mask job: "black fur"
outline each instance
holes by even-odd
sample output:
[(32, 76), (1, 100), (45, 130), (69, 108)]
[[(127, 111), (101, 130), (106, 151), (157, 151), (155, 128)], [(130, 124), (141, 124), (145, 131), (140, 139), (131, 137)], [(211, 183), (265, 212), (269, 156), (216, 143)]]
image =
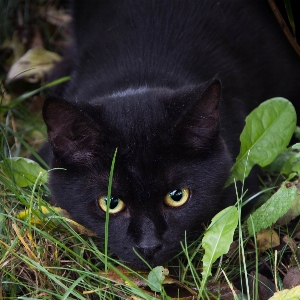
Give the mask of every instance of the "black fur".
[[(113, 181), (112, 194), (124, 201), (126, 208), (122, 212), (110, 215), (109, 232), (109, 247), (124, 261), (137, 267), (144, 266), (132, 249), (136, 249), (153, 266), (161, 264), (178, 252), (186, 230), (188, 237), (196, 237), (203, 229), (201, 224), (207, 222), (220, 210), (235, 201), (234, 197), (228, 197), (223, 188), (236, 155), (239, 150), (239, 137), (247, 114), (261, 102), (271, 97), (282, 96), (296, 102), (298, 96), (300, 75), (299, 59), (290, 47), (265, 1), (201, 0), (145, 0), (77, 1), (73, 5), (74, 30), (75, 36), (71, 79), (60, 97), (50, 97), (46, 100), (43, 112), (54, 157), (52, 167), (67, 169), (50, 171), (50, 188), (56, 203), (68, 211), (76, 221), (91, 229), (103, 238), (105, 214), (98, 205), (98, 199), (107, 193), (109, 172), (114, 151), (118, 148)], [(190, 199), (181, 207), (167, 207), (162, 200), (171, 190), (187, 187), (190, 191)]]

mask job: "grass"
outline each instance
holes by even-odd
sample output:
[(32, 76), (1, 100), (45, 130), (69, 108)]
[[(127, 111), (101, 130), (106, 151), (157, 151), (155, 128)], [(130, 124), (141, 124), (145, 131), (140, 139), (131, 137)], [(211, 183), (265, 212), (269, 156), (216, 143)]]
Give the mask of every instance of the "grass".
[[(1, 236), (0, 249), (1, 253), (0, 268), (2, 286), (1, 295), (3, 299), (12, 299), (18, 297), (24, 299), (113, 299), (117, 296), (124, 299), (128, 296), (135, 295), (143, 299), (152, 299), (150, 295), (137, 286), (128, 286), (124, 282), (133, 280), (127, 276), (132, 273), (141, 280), (141, 275), (132, 270), (119, 272), (114, 268), (120, 264), (99, 249), (106, 249), (97, 238), (81, 235), (71, 227), (66, 218), (56, 213), (43, 198), (48, 192), (46, 187), (37, 183), (34, 188), (20, 188), (2, 175), (1, 180), (1, 215), (0, 232)], [(177, 260), (178, 280), (190, 287), (199, 287), (201, 282), (200, 276), (201, 260), (201, 246), (199, 242), (188, 246), (186, 241), (184, 247), (184, 254)], [(21, 221), (16, 215), (25, 208), (31, 208), (31, 217)], [(223, 266), (229, 278), (238, 271), (235, 267)], [(114, 270), (125, 279), (115, 279), (115, 274), (106, 276), (106, 270)], [(41, 212), (42, 205), (48, 207), (51, 212), (50, 216), (45, 217)]]
[[(13, 194), (8, 189), (2, 190), (1, 213), (1, 243), (0, 247), (1, 255), (0, 264), (1, 268), (2, 298), (13, 298), (19, 296), (39, 299), (43, 293), (43, 299), (48, 296), (66, 300), (70, 296), (80, 299), (96, 299), (104, 297), (109, 299), (113, 289), (101, 289), (114, 284), (104, 274), (103, 269), (105, 257), (96, 244), (100, 242), (90, 237), (83, 237), (79, 234), (67, 223), (65, 218), (53, 212), (51, 217), (43, 220), (39, 205), (50, 206), (42, 200), (40, 190), (44, 187), (40, 187), (36, 192), (12, 189)], [(32, 224), (29, 219), (24, 221), (17, 219), (16, 213), (25, 207), (29, 207), (32, 199), (32, 214), (41, 217), (41, 224)], [(123, 284), (118, 284), (117, 293), (127, 293), (128, 287)], [(108, 259), (107, 264), (109, 268), (113, 260)], [(23, 205), (19, 204), (21, 200)]]
[[(132, 270), (119, 272), (115, 267), (121, 264), (107, 255), (107, 242), (101, 245), (100, 241), (94, 237), (82, 235), (72, 228), (65, 217), (55, 212), (44, 199), (49, 192), (46, 186), (37, 182), (33, 185), (22, 188), (15, 184), (14, 180), (1, 172), (0, 177), (1, 186), (0, 217), (0, 233), (1, 237), (0, 248), (1, 253), (0, 266), (1, 286), (0, 290), (2, 299), (13, 299), (18, 297), (25, 299), (113, 299), (117, 296), (124, 299), (130, 295), (136, 295), (145, 299), (152, 299), (150, 295), (137, 286), (126, 285), (125, 281), (132, 282), (132, 277), (128, 278), (129, 274), (134, 274), (138, 278), (142, 279), (141, 275)], [(187, 257), (191, 256), (192, 264), (190, 260), (182, 259), (178, 260), (179, 280), (189, 286), (196, 286), (191, 277), (191, 270), (197, 281), (201, 280), (197, 272), (200, 266), (199, 252), (201, 253), (199, 244), (195, 244), (193, 252), (185, 243), (184, 250)], [(4, 151), (14, 136), (10, 130), (5, 130), (12, 123), (8, 121), (5, 126), (2, 122), (2, 132), (6, 132), (2, 136), (1, 145), (5, 145), (1, 150), (2, 160), (6, 153), (11, 153), (10, 149)], [(21, 220), (17, 215), (26, 208), (31, 212), (27, 219)], [(108, 270), (115, 270), (121, 277), (116, 281), (116, 274), (105, 276)], [(43, 206), (50, 210), (50, 214), (45, 215), (41, 211)], [(19, 134), (20, 141), (24, 141), (25, 135)]]
[[(148, 274), (140, 274), (123, 266), (109, 254), (107, 244), (108, 234), (106, 233), (104, 243), (95, 237), (83, 235), (71, 226), (67, 218), (54, 210), (45, 200), (49, 192), (46, 186), (37, 180), (34, 185), (21, 188), (14, 182), (14, 178), (2, 172), (0, 176), (1, 187), (0, 202), (0, 233), (1, 237), (0, 246), (1, 255), (0, 264), (1, 285), (0, 290), (0, 298), (5, 299), (42, 299), (114, 299), (118, 297), (122, 299), (134, 295), (142, 299), (150, 299), (154, 295), (148, 293), (136, 284), (137, 279), (146, 281), (143, 277)], [(33, 119), (24, 107), (24, 101), (35, 93), (31, 92), (21, 96), (15, 100), (1, 107), (1, 148), (0, 152), (2, 160), (7, 157), (28, 154), (28, 150), (34, 152), (37, 130), (41, 131), (38, 136), (45, 136), (44, 128), (33, 123), (39, 124), (40, 120)], [(225, 282), (227, 277), (230, 281), (245, 277), (249, 269), (258, 272), (259, 264), (257, 251), (247, 255), (248, 242), (244, 235), (241, 221), (236, 239), (240, 243), (232, 255), (218, 260), (213, 269), (215, 282)], [(185, 241), (182, 254), (168, 264), (170, 270), (176, 269), (177, 277), (173, 277), (186, 287), (201, 290), (201, 275), (203, 250), (200, 236), (199, 240), (190, 245)], [(25, 209), (29, 210), (28, 218), (22, 219), (18, 218), (18, 214)], [(203, 291), (202, 299), (208, 297), (210, 286), (209, 282), (208, 289)], [(250, 286), (246, 283), (246, 294), (250, 297)], [(42, 214), (42, 207), (47, 207), (50, 213)], [(214, 287), (213, 293), (218, 296), (218, 288)], [(167, 293), (162, 291), (162, 298), (167, 299)], [(178, 286), (170, 292), (176, 294)], [(124, 284), (133, 281), (131, 285)], [(43, 90), (39, 89), (36, 93)]]
[[(124, 266), (109, 252), (108, 245), (107, 221), (105, 240), (101, 241), (96, 237), (87, 234), (72, 226), (67, 217), (53, 209), (45, 200), (49, 194), (47, 187), (37, 180), (34, 185), (19, 187), (15, 182), (12, 171), (5, 175), (0, 168), (0, 299), (152, 299), (156, 295), (144, 286), (147, 282), (148, 273), (139, 273)], [(283, 275), (287, 270), (289, 265), (299, 265), (295, 251), (286, 243), (277, 254), (272, 248), (260, 254), (258, 240), (247, 236), (241, 217), (229, 255), (224, 255), (214, 263), (211, 277), (204, 290), (201, 299), (220, 299), (227, 293), (231, 293), (230, 283), (238, 287), (248, 299), (258, 299), (260, 282), (257, 274), (263, 274), (281, 289)], [(34, 95), (42, 98), (46, 88), (69, 79), (63, 78), (38, 89), (16, 96), (6, 93), (1, 85), (0, 106), (0, 162), (8, 157), (26, 156), (30, 154), (41, 160), (35, 152), (47, 136), (40, 113), (30, 112), (29, 108)], [(184, 240), (182, 253), (166, 264), (171, 273), (170, 279), (173, 284), (164, 285), (161, 295), (162, 300), (171, 296), (175, 299), (187, 289), (190, 295), (195, 295), (201, 289), (201, 279), (203, 250), (201, 237), (192, 243)], [(292, 237), (293, 233), (287, 225), (276, 228), (280, 235)], [(6, 31), (12, 27), (13, 17), (9, 23), (0, 8), (0, 16), (4, 23)], [(10, 6), (2, 11), (15, 11), (20, 2), (15, 0), (9, 2)], [(25, 209), (29, 210), (28, 218), (19, 219), (17, 215)], [(42, 213), (42, 207), (48, 208), (49, 214)], [(240, 201), (237, 202), (239, 213), (241, 209)], [(25, 1), (20, 4), (25, 5), (30, 2)], [(237, 199), (245, 197), (237, 194)], [(294, 221), (293, 228), (299, 224)]]
[[(38, 180), (34, 184), (22, 188), (17, 185), (12, 175), (8, 175), (0, 172), (0, 274), (1, 279), (0, 292), (0, 299), (85, 299), (124, 299), (134, 295), (140, 299), (153, 299), (155, 293), (142, 287), (147, 283), (147, 273), (139, 273), (124, 266), (110, 255), (107, 245), (108, 234), (103, 242), (96, 237), (83, 234), (69, 222), (67, 217), (54, 210), (45, 200), (49, 192), (46, 186)], [(220, 299), (225, 290), (230, 293), (230, 288), (226, 281), (233, 282), (237, 285), (241, 284), (242, 292), (250, 299), (258, 299), (258, 285), (257, 272), (265, 265), (270, 266), (271, 273), (275, 274), (278, 269), (274, 264), (275, 260), (274, 252), (270, 251), (264, 256), (258, 255), (257, 240), (246, 237), (241, 218), (235, 238), (235, 246), (229, 256), (225, 255), (213, 265), (213, 280), (208, 283), (200, 299)], [(24, 102), (26, 97), (22, 96), (23, 101), (13, 101), (8, 105), (1, 105), (1, 125), (0, 150), (1, 160), (11, 156), (20, 155), (25, 155), (35, 147), (37, 129), (41, 131), (38, 136), (45, 136), (44, 128), (38, 125), (40, 121), (32, 120)], [(166, 285), (161, 294), (161, 299), (169, 299), (167, 295), (173, 294), (176, 300), (179, 291), (192, 289), (201, 290), (201, 276), (203, 251), (201, 242), (202, 236), (191, 245), (186, 241), (182, 244), (183, 252), (166, 265), (172, 273), (171, 286)], [(25, 209), (29, 210), (28, 218), (18, 219), (18, 214)], [(253, 293), (249, 281), (249, 276), (255, 276)], [(278, 267), (282, 262), (285, 256), (281, 255), (277, 263)], [(50, 212), (46, 214), (41, 212), (43, 207), (47, 207)], [(280, 276), (277, 277), (280, 286)], [(145, 282), (139, 287), (141, 281)], [(239, 213), (241, 206), (239, 202)]]

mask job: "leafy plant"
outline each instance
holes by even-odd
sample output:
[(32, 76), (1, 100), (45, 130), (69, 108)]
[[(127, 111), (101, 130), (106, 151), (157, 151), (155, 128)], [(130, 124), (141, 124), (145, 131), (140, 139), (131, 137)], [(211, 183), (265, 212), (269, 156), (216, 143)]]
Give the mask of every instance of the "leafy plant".
[[(32, 132), (41, 130), (42, 118), (28, 114), (26, 100), (51, 86), (69, 79), (63, 78), (39, 89), (4, 102), (2, 86), (0, 90), (0, 245), (0, 298), (7, 299), (144, 299), (169, 299), (164, 289), (164, 277), (167, 271), (161, 266), (155, 268), (148, 274), (142, 274), (123, 266), (111, 257), (107, 245), (108, 233), (104, 246), (89, 232), (74, 226), (66, 212), (52, 206), (43, 199), (48, 192), (44, 184), (48, 174), (34, 162), (19, 157), (30, 151), (43, 166), (47, 167), (34, 151)], [(247, 222), (249, 232), (255, 235), (250, 240), (256, 245), (255, 232), (261, 228), (270, 226), (290, 207), (288, 211), (283, 217), (282, 225), (300, 214), (297, 209), (299, 194), (294, 202), (296, 182), (290, 183), (291, 179), (299, 177), (300, 168), (299, 145), (286, 149), (295, 124), (295, 114), (290, 104), (283, 99), (275, 98), (265, 103), (247, 118), (247, 123), (241, 139), (242, 148), (227, 185), (236, 181), (243, 181), (255, 163), (265, 167), (268, 182), (275, 175), (275, 186), (282, 178), (287, 181), (252, 217), (253, 223)], [(254, 268), (257, 272), (265, 265), (274, 270), (276, 284), (276, 269), (283, 265), (290, 265), (282, 261), (285, 249), (281, 250), (276, 264), (277, 256), (270, 252), (259, 260), (257, 247), (249, 249), (248, 237), (239, 215), (239, 246), (230, 254), (224, 255), (232, 239), (237, 240), (236, 235), (232, 237), (236, 220), (236, 209), (232, 207), (224, 210), (214, 217), (201, 243), (200, 238), (192, 244), (185, 243), (183, 254), (178, 256), (175, 261), (169, 262), (169, 270), (178, 270), (178, 284), (195, 290), (191, 294), (194, 298), (213, 299), (222, 299), (221, 281), (236, 282), (236, 278), (246, 278)], [(28, 6), (28, 1), (8, 0), (0, 4), (0, 12), (3, 28), (2, 37), (11, 36), (15, 28), (9, 28), (10, 23), (30, 22), (28, 11), (37, 10), (40, 3), (36, 1)], [(299, 295), (299, 287), (281, 292), (282, 296), (275, 299), (291, 298)], [(294, 33), (294, 21), (289, 0), (284, 0), (287, 12)], [(247, 299), (258, 299), (258, 280), (256, 279), (256, 296), (250, 297), (251, 286), (247, 283)], [(158, 295), (149, 294), (139, 282), (148, 285)], [(177, 299), (182, 295), (178, 292), (171, 299)], [(286, 225), (279, 229), (286, 234)], [(19, 15), (10, 21), (7, 17)], [(255, 257), (251, 256), (250, 251), (255, 252)], [(276, 158), (272, 165), (266, 165)], [(107, 217), (106, 232), (109, 225)], [(198, 293), (201, 288), (204, 293)], [(45, 136), (43, 129), (41, 136)], [(273, 140), (279, 141), (273, 144)]]
[[(271, 226), (280, 218), (285, 214), (286, 214), (291, 207), (293, 203), (297, 198), (298, 194), (298, 190), (296, 186), (288, 183), (284, 182), (276, 193), (264, 204), (259, 208), (251, 215), (253, 217), (247, 220), (248, 231), (250, 235), (253, 235), (254, 233)], [(254, 227), (255, 232), (253, 230)]]
[(211, 271), (212, 265), (220, 256), (227, 253), (231, 244), (233, 240), (233, 235), (238, 223), (238, 212), (235, 206), (231, 206), (226, 208), (217, 214), (212, 220), (210, 225), (206, 231), (203, 238), (202, 243), (205, 253), (202, 259), (203, 263), (202, 280), (201, 289), (199, 294), (202, 295), (203, 290), (207, 281), (207, 278), (211, 275)]
[(42, 168), (39, 164), (29, 159), (20, 157), (11, 157), (13, 158), (8, 158), (0, 162), (0, 168), (7, 177), (12, 179), (13, 182), (20, 187), (26, 187), (35, 183), (38, 178), (41, 183), (46, 183), (48, 178), (48, 172)]
[[(83, 227), (71, 220), (66, 213), (58, 208), (53, 208), (41, 198), (47, 192), (44, 184), (47, 179), (47, 172), (37, 164), (28, 159), (17, 157), (7, 158), (2, 154), (3, 159), (0, 163), (0, 175), (3, 187), (2, 196), (4, 200), (0, 209), (0, 234), (4, 237), (0, 249), (2, 256), (0, 263), (10, 267), (1, 276), (6, 295), (13, 297), (26, 293), (32, 297), (42, 292), (51, 297), (73, 297), (80, 299), (91, 296), (90, 300), (96, 295), (101, 298), (112, 299), (117, 295), (124, 297), (134, 295), (142, 299), (154, 299), (154, 293), (160, 293), (162, 298), (170, 299), (165, 289), (165, 282), (168, 270), (161, 266), (154, 268), (148, 275), (148, 281), (144, 275), (128, 269), (121, 271), (115, 266), (121, 264), (110, 257), (108, 247), (108, 232), (109, 220), (107, 216), (106, 235), (103, 250), (99, 250), (99, 244), (95, 244), (93, 235)], [(298, 175), (299, 152), (299, 144), (287, 152), (285, 148), (295, 127), (296, 117), (293, 107), (287, 100), (275, 98), (267, 101), (255, 110), (248, 116), (245, 128), (241, 136), (242, 145), (240, 154), (233, 168), (231, 179), (243, 180), (255, 163), (264, 166), (278, 155), (283, 157), (276, 171), (288, 175), (289, 170)], [(216, 262), (226, 254), (233, 239), (239, 219), (238, 209), (232, 206), (225, 209), (215, 216), (205, 233), (203, 240), (194, 246), (186, 244), (180, 264), (182, 269), (182, 278), (177, 283), (187, 291), (191, 285), (198, 288), (198, 297), (209, 297), (211, 283), (208, 278), (214, 272)], [(291, 207), (298, 192), (294, 184), (288, 183), (288, 187), (284, 184), (251, 218), (251, 225), (248, 220), (248, 230), (252, 234), (261, 228), (270, 226)], [(18, 277), (18, 265), (12, 265), (13, 260), (21, 262), (29, 269), (38, 273), (39, 288), (36, 289), (34, 282), (28, 279), (24, 280)], [(110, 180), (108, 188), (109, 197), (113, 176), (113, 168), (116, 157), (115, 153), (111, 168)], [(52, 252), (45, 252), (45, 245), (49, 245), (59, 259), (53, 257)], [(132, 280), (132, 272), (139, 278), (139, 282), (145, 282), (141, 285)], [(62, 261), (69, 261), (73, 268), (68, 269)], [(52, 255), (50, 267), (49, 260), (43, 261), (43, 255), (47, 257)], [(150, 287), (152, 293), (144, 290), (144, 283)], [(202, 261), (203, 266), (201, 276), (198, 269)], [(15, 251), (18, 245), (22, 245), (22, 251)], [(13, 245), (9, 245), (8, 240), (17, 240)], [(46, 275), (49, 281), (41, 282)], [(214, 296), (219, 293), (218, 289), (213, 291)], [(285, 199), (283, 206), (281, 200), (284, 195)], [(245, 272), (247, 272), (247, 266), (245, 261)], [(6, 123), (3, 128), (9, 128)], [(221, 268), (226, 270), (226, 265)], [(284, 131), (284, 137), (280, 132)], [(122, 279), (116, 280), (116, 276)], [(267, 118), (266, 122), (261, 120)], [(283, 126), (287, 126), (283, 131)], [(202, 256), (203, 248), (205, 252)]]
[(167, 275), (169, 274), (169, 271), (163, 267), (161, 266), (157, 266), (149, 272), (148, 279), (148, 284), (152, 291), (158, 292), (162, 292), (162, 283)]
[(248, 176), (250, 171), (256, 163), (262, 167), (269, 165), (287, 147), (296, 128), (296, 114), (295, 109), (289, 101), (283, 98), (274, 98), (264, 102), (251, 112), (246, 119), (246, 124), (240, 137), (241, 145), (239, 154), (234, 165), (231, 170), (231, 175), (227, 183), (227, 186), (233, 183), (235, 178), (236, 181), (241, 181)]

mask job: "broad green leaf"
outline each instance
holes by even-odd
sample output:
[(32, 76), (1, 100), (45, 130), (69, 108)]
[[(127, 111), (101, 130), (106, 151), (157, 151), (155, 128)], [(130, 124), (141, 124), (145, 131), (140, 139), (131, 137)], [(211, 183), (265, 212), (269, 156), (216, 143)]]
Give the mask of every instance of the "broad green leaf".
[[(290, 151), (285, 151), (281, 153), (280, 153), (273, 162), (264, 168), (264, 171), (268, 173), (269, 174), (281, 174), (279, 173), (286, 174), (290, 174), (292, 170), (292, 166), (289, 164), (286, 163), (290, 160), (291, 155), (292, 157), (294, 153)], [(288, 170), (290, 171), (288, 173), (284, 173)]]
[(148, 284), (152, 291), (159, 292), (161, 292), (162, 288), (162, 283), (165, 278), (165, 276), (169, 274), (169, 271), (163, 267), (162, 266), (158, 266), (153, 269), (150, 272), (148, 276)]
[[(250, 217), (247, 221), (248, 230), (250, 235), (254, 235), (253, 228), (255, 228), (255, 232), (259, 232), (261, 230), (269, 227), (285, 214), (287, 213), (292, 206), (294, 201), (296, 200), (298, 195), (298, 191), (296, 186), (290, 183), (284, 182), (281, 186), (279, 190), (265, 203), (252, 214), (252, 221)], [(252, 228), (252, 222), (254, 226)]]
[(300, 140), (300, 127), (298, 126), (297, 125), (294, 133), (296, 139), (299, 140)]
[(299, 153), (291, 153), (290, 157), (286, 160), (285, 164), (284, 164), (280, 173), (283, 174), (288, 175), (293, 172), (300, 174), (300, 161), (299, 156), (298, 158)]
[(269, 165), (264, 168), (264, 172), (265, 171), (270, 174), (284, 174), (289, 176), (292, 172), (293, 173), (291, 177), (292, 178), (296, 175), (298, 175), (296, 173), (300, 174), (300, 152), (299, 154), (300, 147), (300, 143), (298, 143), (290, 147), (283, 152), (279, 154), (273, 162)]
[(203, 270), (202, 274), (203, 278), (202, 283), (207, 281), (207, 277), (211, 275), (211, 271), (212, 265), (220, 256), (227, 253), (231, 244), (233, 240), (233, 235), (238, 223), (238, 212), (236, 207), (232, 206), (226, 208), (217, 214), (213, 219), (203, 238), (202, 243), (205, 253), (202, 260), (203, 262)]
[[(294, 219), (300, 215), (300, 195), (298, 194), (295, 200), (292, 202), (291, 207), (285, 214), (276, 221), (276, 224), (284, 226), (285, 225), (290, 223), (290, 221)], [(298, 192), (299, 194), (299, 189)]]
[(300, 143), (297, 143), (293, 145), (292, 148), (293, 149), (298, 150), (298, 153), (296, 155), (297, 158), (300, 158), (300, 152), (299, 154), (300, 148)]
[(48, 178), (48, 172), (42, 168), (39, 164), (29, 159), (20, 157), (14, 157), (12, 158), (8, 158), (0, 162), (0, 169), (2, 169), (3, 173), (10, 178), (13, 178), (16, 184), (21, 187), (25, 187), (31, 185), (35, 183), (39, 176), (39, 182), (46, 183)]
[(246, 124), (240, 137), (241, 145), (240, 152), (234, 165), (231, 170), (231, 175), (226, 185), (228, 185), (234, 182), (234, 178), (241, 181), (248, 175), (254, 165), (258, 164), (262, 167), (269, 165), (287, 146), (295, 130), (296, 124), (296, 113), (292, 104), (287, 100), (283, 98), (273, 98), (264, 102), (250, 113), (246, 119)]

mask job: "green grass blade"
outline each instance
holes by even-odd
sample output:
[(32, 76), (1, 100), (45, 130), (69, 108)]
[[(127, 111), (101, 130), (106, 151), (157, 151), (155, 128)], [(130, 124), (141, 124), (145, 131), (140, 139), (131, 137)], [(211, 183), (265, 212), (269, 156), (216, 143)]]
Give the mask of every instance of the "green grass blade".
[(291, 27), (293, 32), (294, 37), (296, 37), (296, 29), (294, 17), (293, 12), (291, 5), (290, 0), (284, 0), (284, 3), (286, 11), (289, 21)]
[(105, 250), (104, 248), (105, 254), (105, 272), (109, 271), (108, 270), (107, 260), (108, 256), (108, 237), (109, 217), (109, 202), (111, 197), (111, 193), (113, 177), (115, 163), (117, 152), (118, 149), (116, 147), (112, 161), (111, 166), (109, 180), (108, 184), (107, 201), (106, 219), (105, 224)]

